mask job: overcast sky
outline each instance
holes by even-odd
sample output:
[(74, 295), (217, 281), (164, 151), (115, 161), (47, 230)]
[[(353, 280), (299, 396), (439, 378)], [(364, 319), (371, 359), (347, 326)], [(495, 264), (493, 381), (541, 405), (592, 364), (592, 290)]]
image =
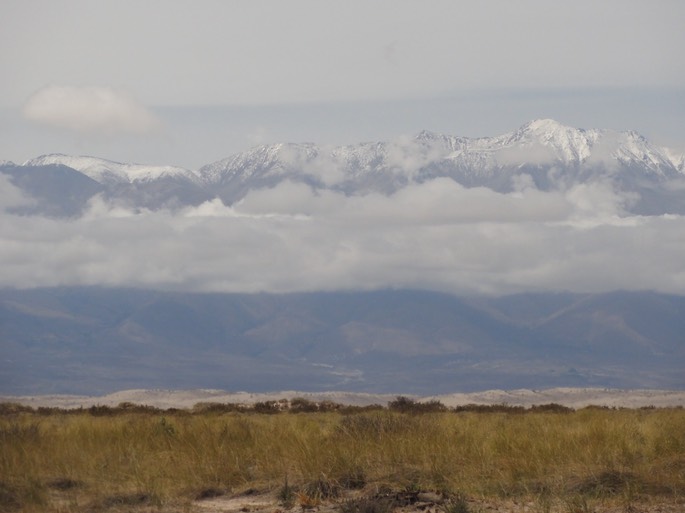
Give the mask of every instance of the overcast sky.
[(620, 0), (557, 2), (545, 0), (493, 1), (324, 1), (320, 0), (264, 1), (180, 1), (4, 0), (0, 5), (0, 110), (0, 159), (20, 161), (49, 152), (88, 154), (117, 160), (179, 165), (194, 168), (257, 144), (287, 140), (339, 143), (392, 138), (426, 129), (464, 136), (496, 135), (511, 130), (533, 118), (550, 117), (572, 126), (635, 129), (662, 144), (685, 149), (685, 29), (685, 3), (679, 0), (645, 1)]

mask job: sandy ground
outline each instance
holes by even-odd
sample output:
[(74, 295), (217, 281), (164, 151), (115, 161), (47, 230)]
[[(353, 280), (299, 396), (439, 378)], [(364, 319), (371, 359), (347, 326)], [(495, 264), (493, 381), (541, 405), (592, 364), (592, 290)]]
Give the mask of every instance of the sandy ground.
[[(192, 408), (196, 403), (206, 402), (252, 404), (259, 401), (286, 399), (302, 397), (312, 401), (331, 401), (342, 404), (356, 405), (385, 404), (396, 398), (397, 394), (378, 394), (335, 392), (314, 393), (310, 392), (286, 391), (266, 393), (233, 392), (199, 389), (195, 390), (126, 390), (102, 396), (47, 395), (31, 396), (20, 396), (0, 395), (0, 402), (14, 402), (34, 407), (86, 408), (94, 405), (115, 406), (123, 402), (147, 405), (162, 408)], [(636, 408), (649, 406), (662, 407), (685, 406), (685, 391), (649, 390), (631, 390), (588, 388), (554, 388), (543, 390), (493, 390), (471, 393), (458, 393), (426, 397), (409, 396), (419, 400), (437, 400), (449, 407), (470, 404), (504, 404), (528, 407), (534, 405), (556, 403), (575, 408), (581, 408), (589, 405)]]

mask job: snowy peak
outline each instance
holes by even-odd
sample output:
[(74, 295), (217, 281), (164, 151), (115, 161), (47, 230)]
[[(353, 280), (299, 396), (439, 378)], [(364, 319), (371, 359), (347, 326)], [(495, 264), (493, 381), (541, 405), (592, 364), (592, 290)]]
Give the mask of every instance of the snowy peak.
[(204, 166), (198, 170), (198, 174), (205, 183), (217, 183), (227, 178), (232, 178), (239, 175), (244, 178), (257, 175), (262, 176), (269, 174), (277, 175), (286, 173), (295, 169), (300, 168), (318, 156), (319, 150), (316, 145), (309, 143), (278, 143), (280, 144), (258, 146), (246, 151)]
[(673, 163), (664, 150), (653, 145), (644, 137), (633, 131), (618, 131), (606, 129), (581, 129), (569, 127), (550, 119), (537, 119), (525, 124), (507, 136), (503, 142), (500, 138), (492, 139), (506, 148), (517, 147), (522, 164), (527, 161), (535, 161), (535, 157), (540, 155), (540, 150), (545, 150), (550, 164), (555, 161), (573, 165), (585, 164), (592, 165), (602, 164), (611, 166), (622, 165), (640, 165), (650, 172), (662, 175), (673, 170)]
[(540, 140), (555, 141), (562, 141), (566, 139), (576, 139), (586, 133), (586, 130), (572, 127), (562, 124), (552, 119), (535, 119), (519, 127), (515, 132), (519, 134), (532, 134)]
[(520, 129), (526, 131), (531, 131), (540, 134), (552, 134), (560, 132), (567, 132), (570, 130), (576, 130), (547, 117), (546, 119), (535, 119), (523, 125)]
[(152, 166), (136, 164), (126, 164), (88, 156), (71, 156), (60, 154), (49, 154), (32, 159), (22, 165), (27, 166), (64, 165), (80, 172), (98, 182), (103, 184), (145, 182), (153, 181), (165, 177), (183, 177), (194, 182), (197, 178), (193, 172), (182, 168), (170, 166)]
[(611, 137), (605, 137), (608, 141), (606, 146), (609, 147), (613, 143), (614, 147), (613, 151), (611, 155), (615, 160), (625, 165), (638, 165), (656, 174), (664, 176), (670, 174), (677, 169), (666, 151), (653, 145), (643, 136), (633, 131), (628, 131), (611, 134), (619, 140), (612, 142)]
[(436, 144), (441, 145), (452, 150), (460, 148), (465, 142), (469, 140), (468, 138), (452, 136), (429, 131), (423, 130), (413, 138), (417, 143), (434, 145)]
[(537, 149), (543, 148), (547, 150), (551, 160), (555, 160), (570, 164), (581, 163), (591, 156), (593, 147), (601, 135), (601, 131), (577, 129), (563, 125), (551, 119), (537, 119), (525, 124), (510, 134), (506, 141), (505, 146), (517, 146), (523, 150), (528, 149), (533, 152)]

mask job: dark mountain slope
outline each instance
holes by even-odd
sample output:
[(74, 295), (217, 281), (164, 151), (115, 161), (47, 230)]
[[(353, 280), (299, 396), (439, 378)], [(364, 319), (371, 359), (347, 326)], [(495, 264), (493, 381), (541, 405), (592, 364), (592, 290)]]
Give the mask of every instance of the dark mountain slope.
[(0, 368), (0, 389), (7, 393), (43, 393), (50, 392), (91, 393), (126, 388), (172, 388), (195, 387), (256, 390), (315, 389), (428, 393), (496, 388), (583, 386), (685, 388), (685, 297), (652, 293), (568, 294), (529, 294), (499, 298), (465, 298), (422, 291), (391, 291), (271, 295), (267, 294), (189, 294), (121, 289), (83, 288), (0, 290), (0, 336), (3, 358)]

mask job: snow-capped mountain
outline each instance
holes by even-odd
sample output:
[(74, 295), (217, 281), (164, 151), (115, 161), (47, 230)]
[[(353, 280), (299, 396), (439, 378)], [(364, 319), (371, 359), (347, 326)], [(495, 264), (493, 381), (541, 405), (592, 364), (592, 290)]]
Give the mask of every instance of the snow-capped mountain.
[[(310, 143), (287, 143), (259, 146), (202, 167), (196, 171), (170, 166), (152, 166), (119, 163), (92, 157), (73, 157), (57, 154), (47, 155), (30, 160), (20, 166), (6, 164), (0, 170), (14, 176), (58, 165), (79, 172), (103, 186), (104, 197), (130, 206), (157, 209), (194, 205), (218, 197), (226, 204), (233, 204), (254, 189), (271, 188), (286, 180), (303, 183), (315, 189), (329, 189), (349, 195), (363, 195), (371, 192), (391, 194), (412, 183), (421, 183), (440, 177), (450, 178), (466, 187), (487, 187), (500, 192), (512, 191), (521, 183), (532, 184), (540, 190), (562, 190), (581, 183), (603, 181), (633, 199), (627, 210), (642, 214), (685, 213), (685, 200), (680, 192), (685, 186), (685, 156), (657, 147), (635, 131), (572, 128), (546, 118), (529, 122), (511, 132), (499, 136), (476, 138), (459, 137), (424, 131), (414, 137), (382, 142), (369, 142), (344, 146), (327, 146)], [(34, 180), (42, 180), (45, 175), (38, 173)]]
[(198, 182), (197, 174), (183, 168), (170, 166), (153, 166), (121, 163), (99, 158), (86, 156), (70, 156), (62, 154), (48, 154), (26, 161), (23, 165), (29, 167), (52, 165), (62, 165), (76, 170), (102, 184), (113, 183), (119, 183), (148, 182), (168, 177), (181, 177), (193, 182)]
[(99, 194), (108, 201), (129, 208), (177, 208), (189, 205), (196, 205), (215, 197), (206, 191), (197, 174), (184, 168), (169, 166), (154, 166), (121, 163), (93, 157), (50, 154), (31, 159), (19, 166), (12, 164), (0, 168), (0, 172), (10, 175), (15, 185), (37, 201), (33, 206), (17, 210), (24, 214), (40, 214), (54, 216), (72, 216), (81, 213), (92, 197)]
[(603, 129), (579, 129), (568, 127), (550, 119), (543, 119), (529, 122), (507, 136), (486, 140), (495, 144), (489, 144), (493, 150), (505, 150), (511, 148), (524, 149), (544, 148), (547, 152), (547, 159), (565, 164), (578, 165), (589, 163), (619, 164), (629, 165), (638, 162), (644, 165), (647, 170), (660, 174), (671, 171), (673, 164), (663, 150), (652, 145), (641, 135), (633, 131), (620, 132)]
[(307, 184), (316, 188), (326, 188), (352, 194), (375, 192), (390, 194), (413, 182), (422, 182), (441, 177), (448, 177), (467, 187), (481, 186), (507, 193), (516, 187), (517, 177), (527, 175), (538, 188), (544, 190), (565, 189), (579, 183), (594, 181), (608, 181), (622, 191), (639, 197), (631, 207), (637, 213), (685, 212), (685, 201), (666, 184), (685, 181), (682, 162), (634, 131), (621, 132), (603, 129), (578, 129), (565, 126), (553, 120), (534, 120), (509, 133), (495, 137), (474, 138), (458, 137), (424, 131), (412, 138), (335, 147), (326, 147), (309, 144), (283, 144), (256, 147), (248, 151), (203, 167), (197, 172), (225, 203), (233, 203), (253, 188), (271, 187), (286, 179)]
[(370, 175), (390, 175), (400, 182), (429, 179), (438, 176), (449, 176), (466, 185), (497, 186), (503, 175), (508, 178), (522, 168), (560, 166), (577, 170), (582, 167), (595, 170), (595, 175), (615, 175), (621, 167), (639, 166), (646, 176), (657, 179), (679, 178), (681, 161), (675, 161), (667, 151), (653, 145), (634, 131), (620, 132), (598, 129), (585, 130), (568, 127), (551, 120), (534, 120), (510, 133), (495, 137), (475, 138), (456, 137), (424, 131), (410, 139), (327, 148), (308, 144), (282, 144), (259, 147), (203, 167), (198, 171), (208, 184), (268, 177), (307, 177), (310, 182), (320, 182), (332, 186), (365, 180)]

